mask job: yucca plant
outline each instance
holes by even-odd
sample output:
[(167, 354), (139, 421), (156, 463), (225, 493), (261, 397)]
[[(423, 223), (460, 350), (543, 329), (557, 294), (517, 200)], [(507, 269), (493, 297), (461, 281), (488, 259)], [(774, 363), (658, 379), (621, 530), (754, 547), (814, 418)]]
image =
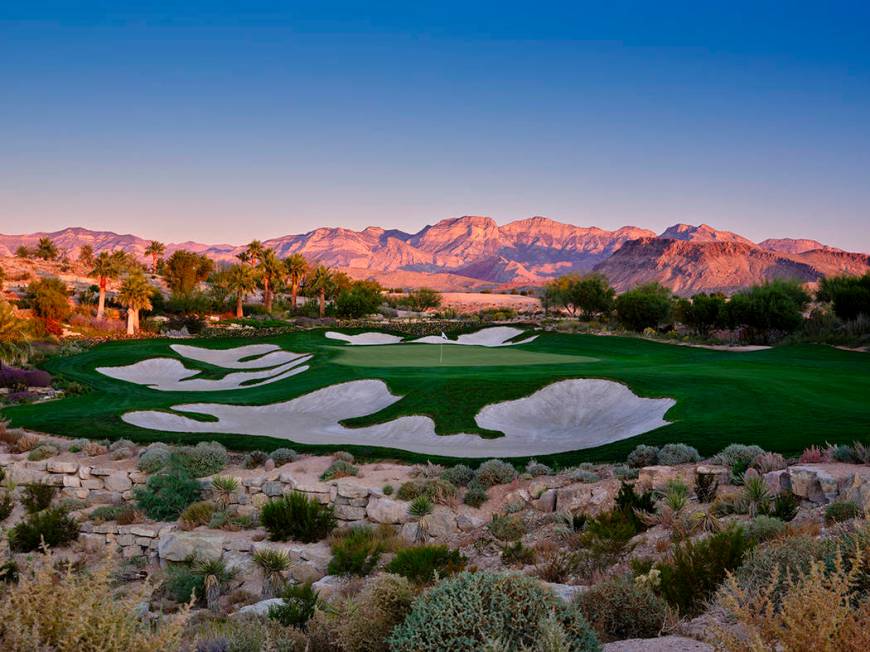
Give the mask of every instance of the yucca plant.
[(228, 508), (232, 495), (239, 489), (239, 483), (237, 479), (229, 476), (217, 476), (212, 479), (211, 485), (214, 492), (224, 509)]
[(208, 609), (213, 612), (219, 611), (219, 600), (222, 588), (232, 578), (233, 573), (227, 569), (223, 561), (219, 560), (194, 560), (192, 564), (192, 569), (195, 574), (202, 577), (206, 604)]
[(421, 518), (429, 514), (433, 511), (433, 505), (428, 496), (422, 495), (417, 497), (409, 503), (408, 513), (415, 518)]
[(288, 569), (290, 565), (290, 559), (285, 551), (268, 548), (262, 548), (254, 552), (253, 561), (260, 569), (263, 574), (264, 578), (262, 590), (262, 597), (266, 599), (274, 597), (278, 588), (282, 586), (284, 582), (282, 573)]
[(759, 514), (766, 514), (769, 510), (772, 498), (769, 489), (761, 476), (748, 476), (744, 475), (743, 480), (743, 489), (741, 495), (741, 501), (747, 512), (750, 517), (754, 517)]

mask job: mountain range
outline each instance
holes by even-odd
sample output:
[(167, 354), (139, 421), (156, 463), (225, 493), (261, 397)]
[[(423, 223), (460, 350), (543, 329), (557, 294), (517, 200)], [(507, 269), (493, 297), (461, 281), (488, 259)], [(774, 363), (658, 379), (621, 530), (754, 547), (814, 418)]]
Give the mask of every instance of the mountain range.
[[(742, 235), (704, 225), (677, 224), (660, 233), (629, 225), (613, 231), (561, 223), (541, 216), (523, 219), (500, 226), (490, 217), (467, 216), (442, 220), (415, 233), (371, 227), (358, 231), (342, 228), (318, 228), (303, 234), (285, 236), (263, 241), (282, 257), (299, 252), (307, 258), (344, 271), (356, 278), (373, 278), (390, 287), (428, 286), (443, 290), (500, 289), (540, 285), (562, 273), (598, 271), (606, 275), (620, 292), (643, 282), (660, 282), (683, 296), (703, 291), (731, 292), (751, 284), (783, 277), (811, 283), (826, 275), (842, 273), (862, 274), (870, 270), (870, 256), (864, 253), (851, 253), (811, 240), (786, 238), (765, 240), (756, 244)], [(55, 232), (0, 236), (0, 256), (13, 256), (18, 246), (33, 247), (41, 237), (48, 237), (72, 259), (87, 244), (95, 251), (122, 249), (142, 259), (150, 241), (134, 235), (72, 227)], [(166, 255), (181, 248), (203, 253), (219, 261), (233, 260), (244, 246), (183, 242), (166, 245)]]

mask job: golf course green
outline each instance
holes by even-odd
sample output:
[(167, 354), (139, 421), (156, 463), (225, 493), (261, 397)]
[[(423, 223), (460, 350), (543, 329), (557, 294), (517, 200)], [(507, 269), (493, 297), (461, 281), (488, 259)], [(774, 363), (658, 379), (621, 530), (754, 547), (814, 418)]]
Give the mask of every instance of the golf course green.
[(128, 365), (152, 358), (175, 358), (209, 378), (222, 378), (229, 370), (178, 356), (169, 346), (178, 341), (159, 339), (109, 342), (75, 355), (51, 357), (42, 366), (51, 373), (85, 386), (86, 392), (54, 401), (16, 406), (3, 410), (14, 426), (74, 437), (180, 442), (213, 439), (235, 449), (269, 449), (291, 445), (302, 450), (347, 448), (364, 457), (438, 458), (398, 450), (371, 447), (294, 445), (285, 439), (239, 434), (192, 434), (139, 428), (120, 419), (127, 412), (142, 410), (168, 411), (180, 404), (209, 402), (230, 405), (265, 405), (288, 400), (339, 383), (367, 379), (381, 379), (400, 400), (375, 413), (341, 422), (346, 427), (368, 426), (411, 415), (430, 416), (439, 436), (463, 432), (498, 438), (500, 433), (479, 428), (474, 418), (485, 405), (523, 398), (557, 381), (578, 378), (608, 379), (625, 384), (640, 398), (673, 398), (677, 403), (664, 415), (670, 425), (604, 446), (537, 458), (563, 464), (585, 461), (621, 460), (635, 445), (681, 442), (695, 446), (703, 454), (712, 454), (730, 443), (749, 443), (784, 453), (795, 453), (812, 444), (845, 443), (870, 439), (870, 356), (819, 345), (793, 345), (752, 352), (732, 352), (679, 346), (636, 338), (542, 333), (532, 343), (498, 348), (425, 344), (353, 346), (325, 338), (321, 329), (268, 337), (186, 340), (183, 344), (212, 348), (231, 348), (253, 344), (275, 344), (288, 351), (313, 355), (305, 372), (261, 386), (211, 392), (161, 391), (104, 376), (95, 369)]

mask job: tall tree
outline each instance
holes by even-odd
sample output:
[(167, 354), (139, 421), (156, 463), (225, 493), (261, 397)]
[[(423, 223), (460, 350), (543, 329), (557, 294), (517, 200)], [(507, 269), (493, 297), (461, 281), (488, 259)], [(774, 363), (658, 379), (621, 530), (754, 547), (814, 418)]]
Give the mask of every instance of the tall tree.
[(266, 312), (271, 314), (272, 310), (272, 305), (275, 291), (280, 287), (283, 282), (286, 275), (286, 269), (281, 261), (278, 257), (273, 249), (267, 248), (262, 252), (258, 268), (263, 288), (263, 301)]
[(43, 319), (51, 321), (60, 321), (66, 319), (71, 311), (69, 299), (69, 288), (59, 277), (43, 277), (28, 284), (26, 297), (30, 304), (35, 315)]
[(97, 316), (98, 320), (104, 318), (106, 292), (109, 279), (117, 278), (120, 273), (117, 259), (107, 252), (103, 251), (96, 257), (91, 275), (97, 277), (98, 281), (99, 294)]
[(165, 252), (165, 245), (161, 242), (154, 240), (153, 239), (143, 253), (147, 256), (151, 256), (152, 260), (152, 274), (156, 274), (157, 272), (159, 258), (162, 257)]
[(35, 257), (45, 260), (55, 260), (59, 254), (57, 247), (49, 237), (43, 237), (39, 239), (38, 244), (34, 253)]
[(0, 300), (0, 368), (3, 363), (12, 364), (19, 364), (26, 361), (30, 353), (29, 335), (26, 321), (16, 316), (12, 307), (8, 302)]
[(92, 246), (88, 244), (84, 244), (80, 249), (78, 257), (78, 261), (84, 265), (89, 267), (93, 265), (94, 261), (94, 251)]
[(165, 261), (164, 270), (164, 277), (173, 293), (180, 295), (188, 295), (194, 291), (199, 283), (207, 279), (215, 267), (212, 260), (204, 255), (185, 250), (177, 250)]
[(244, 263), (240, 263), (232, 266), (227, 270), (226, 283), (230, 292), (236, 296), (236, 317), (241, 319), (244, 315), (243, 306), (245, 298), (257, 289), (257, 277), (253, 269), (248, 265)]
[(335, 287), (334, 272), (322, 264), (317, 266), (312, 275), (310, 280), (309, 289), (317, 294), (319, 302), (319, 315), (322, 319), (325, 315), (326, 303), (326, 297), (334, 292)]
[(297, 307), (297, 299), (299, 288), (304, 281), (309, 272), (310, 268), (308, 261), (300, 253), (294, 253), (283, 261), (289, 278), (291, 289), (291, 308), (295, 311)]
[(139, 310), (148, 310), (152, 308), (151, 298), (153, 294), (153, 289), (144, 274), (137, 270), (128, 274), (124, 280), (118, 293), (118, 301), (127, 308), (127, 335), (133, 335), (139, 331)]

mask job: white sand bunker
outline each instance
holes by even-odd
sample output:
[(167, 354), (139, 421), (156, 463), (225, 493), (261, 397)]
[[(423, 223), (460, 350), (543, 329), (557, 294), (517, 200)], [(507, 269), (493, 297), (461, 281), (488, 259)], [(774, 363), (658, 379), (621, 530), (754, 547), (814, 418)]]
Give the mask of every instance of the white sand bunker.
[(325, 337), (329, 339), (340, 340), (346, 342), (351, 345), (383, 345), (400, 343), (402, 339), (401, 337), (384, 333), (374, 332), (369, 332), (352, 335), (331, 331), (325, 332)]
[(249, 345), (228, 349), (213, 349), (184, 345), (173, 344), (170, 348), (183, 357), (221, 367), (231, 369), (263, 369), (269, 367), (275, 367), (303, 357), (304, 355), (280, 349), (276, 344), (261, 344)]
[(439, 336), (428, 336), (411, 341), (413, 343), (442, 344), (471, 345), (489, 347), (499, 347), (526, 344), (536, 339), (537, 335), (515, 342), (508, 341), (526, 332), (522, 330), (511, 327), (500, 326), (483, 329), (474, 333), (458, 335), (457, 340), (446, 339)]
[(187, 368), (179, 360), (172, 358), (157, 358), (145, 360), (127, 366), (111, 367), (100, 367), (95, 370), (108, 377), (145, 386), (158, 391), (193, 391), (197, 392), (235, 390), (256, 387), (279, 381), (307, 370), (309, 366), (301, 365), (313, 356), (301, 356), (280, 366), (260, 371), (230, 373), (219, 379), (196, 378), (202, 371)]
[(480, 427), (501, 430), (506, 436), (488, 440), (475, 434), (436, 435), (432, 419), (421, 416), (402, 417), (386, 423), (360, 428), (348, 428), (339, 424), (343, 420), (375, 413), (399, 401), (381, 380), (359, 380), (331, 386), (285, 402), (261, 406), (238, 406), (202, 403), (174, 406), (175, 411), (214, 416), (217, 422), (204, 422), (167, 412), (155, 411), (129, 412), (122, 417), (125, 422), (144, 428), (173, 432), (246, 434), (279, 437), (306, 444), (367, 445), (395, 448), (417, 453), (459, 457), (520, 457), (558, 453), (592, 447), (631, 437), (668, 424), (663, 415), (676, 403), (671, 399), (649, 399), (638, 397), (620, 383), (602, 380), (576, 379), (554, 383), (525, 398), (486, 406), (475, 419)]

